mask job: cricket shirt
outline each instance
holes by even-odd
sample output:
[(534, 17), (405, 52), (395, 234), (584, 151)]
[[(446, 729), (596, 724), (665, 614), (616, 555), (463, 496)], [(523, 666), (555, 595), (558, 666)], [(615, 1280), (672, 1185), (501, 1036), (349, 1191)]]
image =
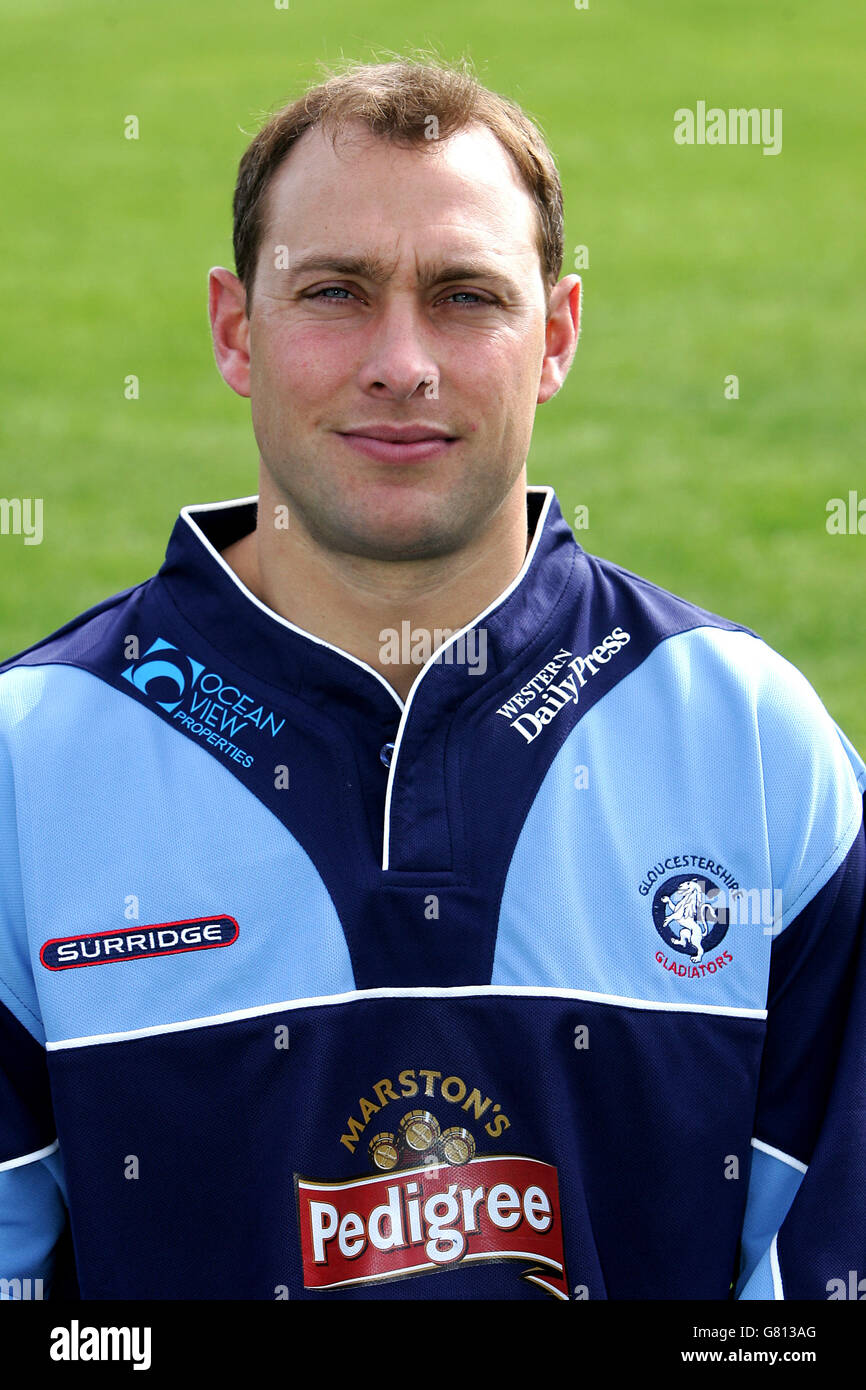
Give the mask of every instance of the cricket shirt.
[(404, 701), (381, 672), (272, 612), (239, 581), (220, 552), (256, 526), (256, 498), (183, 508), (157, 575), (95, 607), (0, 667), (0, 1272), (3, 1297), (23, 1297), (28, 1279), (58, 1297), (64, 1248), (82, 1299), (826, 1299), (866, 1275), (864, 1139), (866, 1044), (864, 765), (803, 676), (756, 635), (584, 550), (564, 521), (552, 488), (527, 489), (530, 545), (520, 574), (474, 621), (430, 653)]

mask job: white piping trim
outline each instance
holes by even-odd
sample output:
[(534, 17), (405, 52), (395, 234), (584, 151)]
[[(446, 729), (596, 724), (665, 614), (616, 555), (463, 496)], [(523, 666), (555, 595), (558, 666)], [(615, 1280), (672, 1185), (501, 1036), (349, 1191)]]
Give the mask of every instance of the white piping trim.
[(59, 1140), (55, 1140), (53, 1143), (37, 1151), (0, 1163), (0, 1172), (8, 1171), (20, 1167), (39, 1161), (59, 1150)]
[(390, 816), (392, 793), (397, 762), (408, 713), (413, 699), (424, 676), (434, 662), (438, 662), (446, 649), (479, 623), (504, 602), (523, 580), (533, 560), (541, 538), (554, 495), (554, 487), (546, 485), (527, 485), (526, 492), (546, 494), (536, 525), (535, 532), (519, 572), (507, 587), (479, 614), (451, 637), (431, 655), (416, 677), (409, 691), (401, 716), (392, 754), (387, 784), (384, 815), (382, 870), (386, 872), (389, 868), (390, 850)]
[[(415, 1266), (409, 1266), (393, 1272), (386, 1270), (370, 1275), (353, 1277), (318, 1287), (318, 1292), (326, 1292), (331, 1289), (343, 1288), (359, 1284), (366, 1284), (381, 1280), (406, 1277), (419, 1273), (432, 1273), (440, 1269), (449, 1267), (426, 1262)], [(513, 1251), (501, 1251), (497, 1249), (465, 1255), (460, 1259), (460, 1266), (481, 1261), (509, 1259), (526, 1260), (536, 1263), (547, 1262), (553, 1264), (547, 1257), (527, 1252)], [(561, 1299), (568, 1297), (550, 1286), (546, 1286)], [(399, 1176), (403, 1177), (405, 1171), (400, 1169)], [(561, 1270), (561, 1265), (555, 1267)], [(531, 1282), (541, 1282), (539, 1279)]]
[(528, 1274), (523, 1277), (527, 1280), (525, 1281), (535, 1284), (549, 1292), (562, 1301), (568, 1301), (568, 1294), (563, 1292), (538, 1276)]
[(192, 511), (208, 512), (258, 501), (258, 495), (245, 498), (231, 499), (220, 502), (181, 507), (180, 515), (193, 531), (197, 538), (222, 568), (245, 597), (270, 618), (284, 627), (337, 654), (374, 676), (403, 710), (403, 703), (393, 688), (378, 671), (353, 655), (289, 621), (263, 603), (253, 592), (246, 587), (235, 572), (226, 562), (191, 516)]
[(756, 1138), (752, 1138), (751, 1145), (755, 1148), (784, 1163), (804, 1174), (808, 1171), (808, 1165), (788, 1154)]
[(778, 1234), (773, 1236), (769, 1252), (771, 1272), (773, 1281), (774, 1299), (784, 1301), (785, 1297), (783, 1287), (778, 1255), (777, 1242), (778, 1238)]
[(667, 1003), (565, 988), (488, 985), (482, 986), (377, 988), (277, 1002), (204, 1017), (119, 1032), (45, 1042), (47, 1052), (78, 1047), (124, 1041), (211, 1026), (305, 1008), (334, 1006), (374, 999), (492, 997), (542, 997), (572, 999), (646, 1010), (706, 1014), (734, 1017), (766, 1019), (768, 1011), (719, 1005), (700, 1005), (687, 1002)]

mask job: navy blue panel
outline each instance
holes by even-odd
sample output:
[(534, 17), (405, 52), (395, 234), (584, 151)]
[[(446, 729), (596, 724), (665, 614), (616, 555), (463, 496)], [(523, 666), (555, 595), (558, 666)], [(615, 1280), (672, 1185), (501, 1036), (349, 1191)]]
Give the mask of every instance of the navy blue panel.
[(50, 1296), (50, 1301), (66, 1301), (79, 1302), (81, 1297), (78, 1281), (73, 1240), (70, 1227), (68, 1223), (55, 1248), (54, 1255), (54, 1268), (52, 1276)]
[(4, 1005), (0, 1002), (0, 1163), (35, 1152), (53, 1143), (56, 1138), (44, 1049)]
[[(558, 1169), (568, 1287), (585, 1286), (589, 1298), (727, 1299), (734, 1274), (747, 1184), (725, 1180), (726, 1156), (735, 1154), (748, 1172), (751, 1112), (764, 1022), (748, 1018), (617, 1008), (575, 999), (486, 995), (467, 997), (367, 998), (124, 1042), (51, 1052), (61, 1144), (67, 1127), (77, 1138), (66, 1159), (71, 1209), (84, 1298), (273, 1299), (280, 1284), (295, 1298), (550, 1298), (523, 1277), (532, 1262), (515, 1260), (464, 1265), (385, 1283), (315, 1292), (303, 1287), (294, 1178), (334, 1184), (375, 1174), (368, 1144), (377, 1134), (399, 1132), (403, 1116), (420, 1107), (442, 1127), (468, 1128), (480, 1156), (514, 1155), (538, 1159)], [(288, 1027), (288, 1048), (275, 1047), (275, 1029)], [(123, 1176), (131, 1155), (138, 1159), (138, 1178)], [(714, 1104), (696, 1109), (708, 1085)], [(462, 1180), (459, 1165), (442, 1181)], [(578, 1049), (575, 1027), (588, 1028)]]
[[(809, 1163), (825, 1113), (836, 1070), (856, 980), (855, 962), (864, 930), (864, 895), (866, 888), (866, 843), (862, 827), (844, 863), (803, 911), (773, 943), (768, 1000), (768, 1028), (754, 1132), (758, 1138), (805, 1163)], [(853, 1104), (858, 1094), (866, 1105), (862, 1087), (866, 1078), (862, 1077), (850, 1098)]]
[[(777, 1095), (776, 1123), (797, 1123), (802, 1142), (809, 1143), (809, 1167), (778, 1241), (779, 1264), (786, 1299), (826, 1299), (841, 1279), (850, 1299), (852, 1285), (861, 1299), (866, 1269), (866, 1056), (866, 893), (863, 876), (866, 853), (863, 830), (839, 875), (832, 933), (826, 932), (821, 950), (801, 944), (793, 979), (775, 1006), (789, 1024), (788, 1074), (790, 1078), (787, 1112), (782, 1095)], [(799, 1037), (810, 1039), (811, 1049), (794, 1040), (794, 1019), (798, 1006), (802, 1013)], [(794, 1117), (799, 1113), (812, 1119), (812, 1127)]]

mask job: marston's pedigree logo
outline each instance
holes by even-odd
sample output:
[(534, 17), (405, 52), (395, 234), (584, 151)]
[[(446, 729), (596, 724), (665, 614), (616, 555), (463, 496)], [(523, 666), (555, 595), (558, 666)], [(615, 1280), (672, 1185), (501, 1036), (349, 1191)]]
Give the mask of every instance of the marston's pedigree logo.
[(51, 939), (45, 942), (40, 951), (40, 960), (46, 968), (56, 971), (227, 946), (238, 940), (239, 928), (235, 919), (227, 915), (207, 918), (192, 919)]
[(226, 756), (248, 768), (253, 764), (254, 756), (233, 742), (251, 725), (275, 738), (286, 721), (263, 707), (256, 697), (227, 682), (218, 672), (209, 669), (159, 636), (141, 658), (121, 672), (122, 677), (195, 736), (203, 738)]
[[(521, 1155), (476, 1156), (476, 1139), (462, 1123), (442, 1127), (432, 1111), (421, 1107), (404, 1111), (395, 1128), (379, 1131), (366, 1143), (369, 1161), (380, 1173), (336, 1183), (316, 1181), (295, 1175), (305, 1288), (324, 1290), (441, 1271), (480, 1261), (530, 1261), (522, 1276), (559, 1299), (568, 1299), (557, 1169), (544, 1161)], [(439, 1091), (444, 1096), (449, 1085), (451, 1103), (466, 1096), (467, 1087), (459, 1077), (446, 1077)], [(353, 1120), (341, 1141), (354, 1152), (362, 1125)], [(486, 1110), (492, 1102), (473, 1090), (465, 1108)], [(415, 1069), (399, 1073), (401, 1085), (418, 1095)], [(385, 1087), (385, 1102), (399, 1099), (388, 1079), (373, 1087), (378, 1096)], [(417, 1072), (429, 1080), (424, 1094), (433, 1094), (430, 1078), (441, 1078), (441, 1072)], [(484, 1127), (497, 1135), (509, 1124), (500, 1113), (498, 1125)]]

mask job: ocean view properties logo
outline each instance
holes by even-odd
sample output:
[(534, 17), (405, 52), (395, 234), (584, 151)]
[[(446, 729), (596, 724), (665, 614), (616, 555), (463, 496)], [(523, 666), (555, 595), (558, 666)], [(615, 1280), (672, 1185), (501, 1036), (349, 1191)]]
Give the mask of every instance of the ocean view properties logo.
[(254, 763), (253, 755), (234, 742), (251, 727), (274, 738), (286, 722), (252, 696), (159, 636), (142, 657), (122, 671), (122, 677), (194, 736), (202, 738), (222, 753), (248, 768)]

